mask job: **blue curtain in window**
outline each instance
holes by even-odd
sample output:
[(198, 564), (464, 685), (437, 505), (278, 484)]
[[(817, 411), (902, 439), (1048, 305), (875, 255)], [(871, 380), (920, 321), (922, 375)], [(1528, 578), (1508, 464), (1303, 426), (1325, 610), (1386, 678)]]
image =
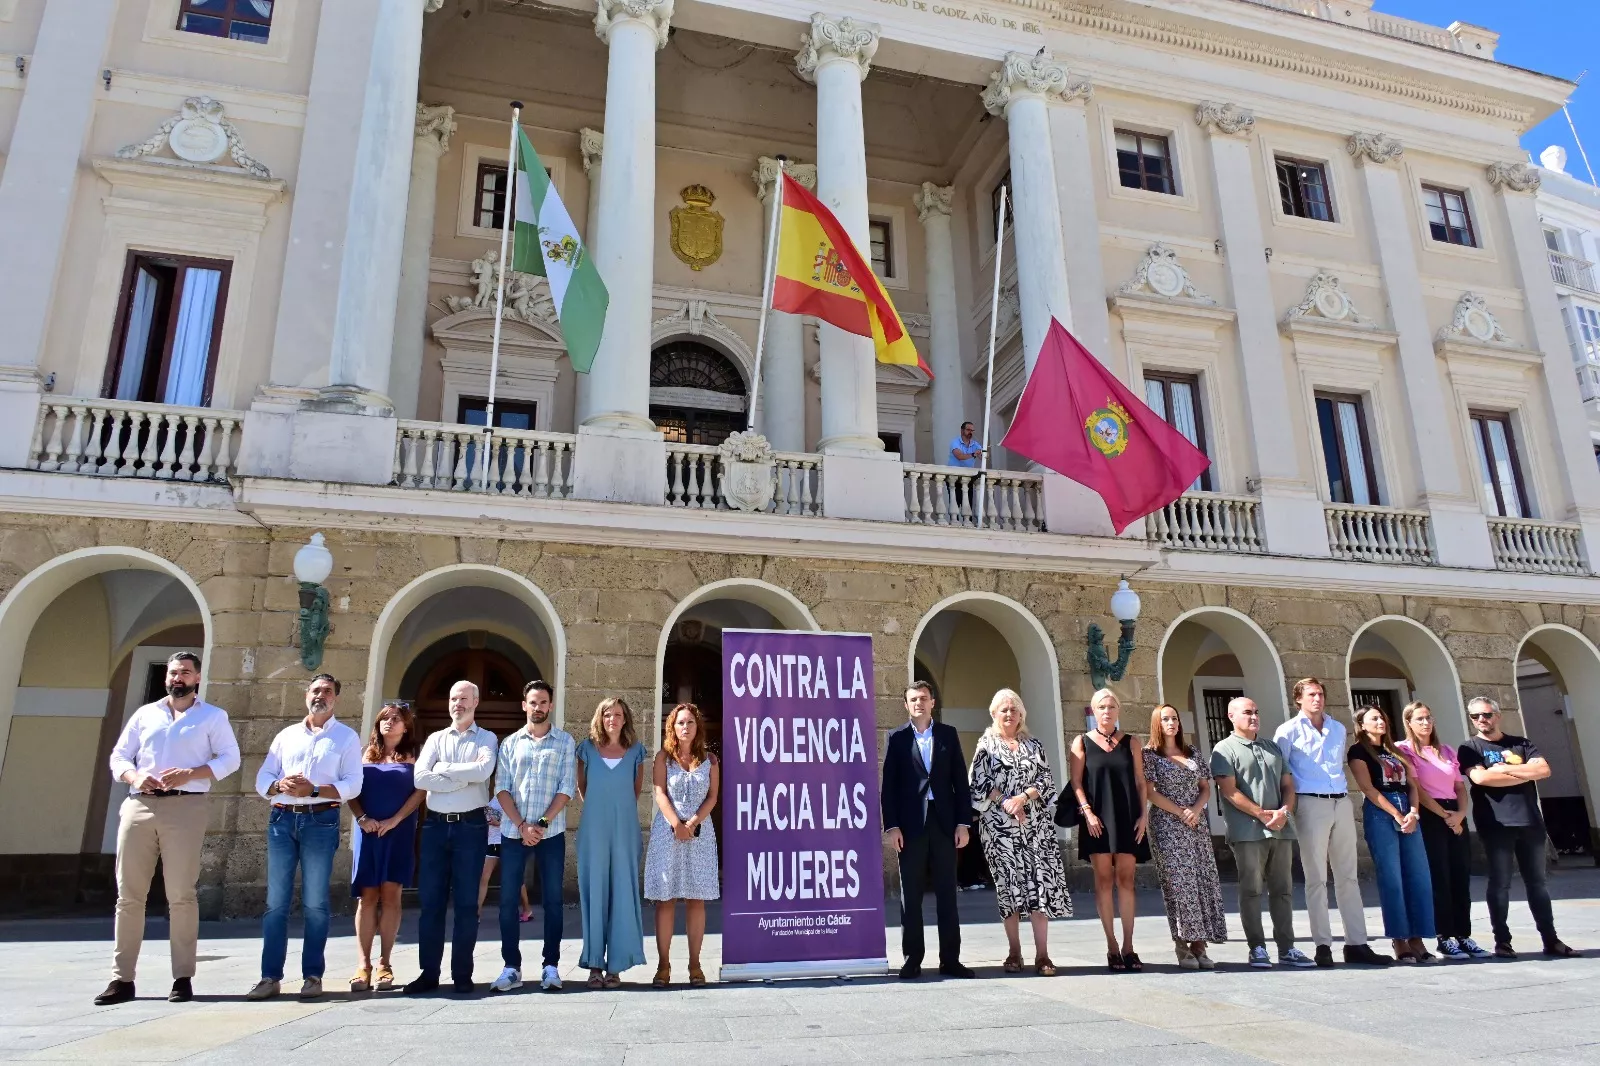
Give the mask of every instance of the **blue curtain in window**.
[(185, 270), (181, 302), (172, 345), (172, 353), (163, 403), (181, 406), (201, 406), (203, 402), (221, 274), (218, 270), (191, 267)]

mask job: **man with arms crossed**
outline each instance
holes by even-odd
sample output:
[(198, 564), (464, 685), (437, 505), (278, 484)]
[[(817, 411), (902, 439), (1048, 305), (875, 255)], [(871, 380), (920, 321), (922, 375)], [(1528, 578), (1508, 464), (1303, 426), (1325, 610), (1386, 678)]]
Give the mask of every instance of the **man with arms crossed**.
[(1331, 864), (1344, 932), (1344, 958), (1347, 963), (1391, 965), (1394, 958), (1374, 952), (1367, 943), (1364, 906), (1357, 877), (1357, 837), (1344, 769), (1348, 747), (1344, 725), (1325, 714), (1325, 688), (1318, 679), (1309, 677), (1296, 681), (1292, 697), (1300, 712), (1279, 728), (1272, 739), (1289, 764), (1295, 796), (1294, 831), (1299, 841), (1308, 913), (1318, 966), (1333, 967), (1332, 934), (1327, 901), (1327, 876)]
[(172, 1003), (192, 1000), (198, 935), (197, 882), (210, 805), (208, 797), (212, 784), (240, 768), (240, 752), (225, 711), (197, 699), (201, 660), (187, 650), (173, 655), (167, 662), (165, 698), (136, 710), (122, 731), (108, 760), (113, 777), (131, 790), (120, 807), (116, 867), (118, 895), (115, 913), (115, 949), (112, 981), (94, 1001), (96, 1005), (114, 1004), (135, 998), (135, 972), (144, 934), (147, 896), (158, 859), (162, 864), (168, 906), (171, 965), (174, 981), (168, 998)]
[(1466, 708), (1477, 734), (1457, 749), (1461, 770), (1469, 778), (1474, 822), (1490, 862), (1487, 900), (1495, 941), (1494, 955), (1504, 958), (1516, 958), (1508, 923), (1511, 864), (1515, 857), (1525, 887), (1528, 904), (1544, 943), (1543, 954), (1554, 957), (1570, 957), (1579, 954), (1559, 940), (1554, 926), (1551, 901), (1546, 883), (1546, 830), (1540, 809), (1536, 782), (1550, 777), (1551, 767), (1528, 738), (1503, 733), (1500, 728), (1500, 709), (1494, 700), (1481, 696), (1471, 699)]
[(1316, 964), (1294, 945), (1292, 882), (1294, 832), (1288, 821), (1295, 807), (1294, 780), (1280, 751), (1272, 740), (1258, 737), (1260, 714), (1254, 700), (1240, 696), (1230, 701), (1227, 712), (1234, 731), (1214, 746), (1209, 764), (1222, 799), (1227, 838), (1238, 868), (1240, 920), (1249, 946), (1249, 965), (1258, 968), (1272, 967), (1261, 922), (1261, 897), (1265, 883), (1280, 965), (1307, 968)]
[(973, 812), (966, 760), (955, 728), (933, 721), (934, 700), (928, 683), (917, 681), (905, 690), (904, 701), (910, 721), (889, 734), (886, 744), (881, 797), (884, 832), (900, 856), (903, 964), (898, 977), (909, 980), (919, 978), (925, 949), (922, 909), (924, 889), (931, 879), (936, 898), (940, 945), (940, 974), (970, 979), (975, 973), (959, 961), (961, 936), (957, 906), (957, 850), (968, 845)]

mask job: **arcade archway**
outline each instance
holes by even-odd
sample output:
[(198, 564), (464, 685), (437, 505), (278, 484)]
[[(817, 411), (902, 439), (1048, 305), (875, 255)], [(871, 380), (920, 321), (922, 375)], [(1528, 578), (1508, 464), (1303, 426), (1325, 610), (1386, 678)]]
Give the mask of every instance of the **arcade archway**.
[(1600, 652), (1581, 632), (1560, 624), (1545, 624), (1530, 631), (1522, 640), (1513, 661), (1523, 732), (1538, 746), (1553, 770), (1550, 777), (1539, 784), (1540, 798), (1550, 836), (1561, 855), (1600, 856), (1600, 812), (1596, 808), (1596, 796), (1600, 786)]
[(1374, 704), (1385, 708), (1397, 739), (1404, 736), (1401, 714), (1405, 705), (1413, 699), (1424, 701), (1433, 711), (1441, 740), (1454, 746), (1466, 740), (1468, 733), (1459, 679), (1453, 660), (1439, 637), (1421, 623), (1405, 616), (1389, 615), (1368, 622), (1353, 636), (1347, 656), (1347, 680), (1351, 711)]

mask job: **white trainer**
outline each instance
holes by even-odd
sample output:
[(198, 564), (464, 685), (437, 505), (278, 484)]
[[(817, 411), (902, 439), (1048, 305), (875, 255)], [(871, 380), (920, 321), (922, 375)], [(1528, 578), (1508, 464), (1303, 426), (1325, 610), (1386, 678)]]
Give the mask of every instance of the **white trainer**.
[(522, 983), (520, 971), (511, 967), (506, 967), (491, 984), (489, 989), (493, 992), (507, 992), (521, 987)]
[(547, 965), (542, 969), (541, 986), (542, 991), (561, 991), (562, 983), (558, 970), (555, 966)]

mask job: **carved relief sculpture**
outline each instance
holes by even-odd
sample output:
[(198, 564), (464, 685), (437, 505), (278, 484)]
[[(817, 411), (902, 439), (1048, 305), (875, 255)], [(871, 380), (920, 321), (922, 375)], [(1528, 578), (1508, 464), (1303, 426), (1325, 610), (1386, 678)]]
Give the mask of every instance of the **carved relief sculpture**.
[(931, 216), (949, 216), (952, 211), (953, 198), (955, 190), (953, 186), (938, 186), (932, 182), (923, 182), (919, 191), (913, 197), (913, 205), (917, 208), (919, 221), (926, 224)]
[(1525, 162), (1500, 162), (1492, 164), (1486, 168), (1486, 177), (1490, 184), (1497, 189), (1519, 192), (1536, 192), (1540, 187), (1542, 180), (1538, 169)]
[(1486, 300), (1482, 295), (1468, 291), (1458, 299), (1450, 324), (1441, 328), (1436, 337), (1439, 341), (1465, 341), (1470, 343), (1512, 345), (1512, 341), (1503, 331), (1497, 319), (1489, 309)]
[(584, 126), (579, 132), (582, 163), (585, 173), (589, 174), (595, 166), (599, 165), (602, 161), (604, 140), (602, 132)]
[(1026, 94), (1043, 96), (1047, 99), (1061, 101), (1086, 100), (1092, 96), (1092, 83), (1085, 77), (1070, 73), (1065, 66), (1055, 61), (1045, 49), (1033, 54), (1014, 52), (1007, 53), (1000, 71), (991, 75), (989, 87), (982, 92), (982, 102), (990, 114), (1002, 115), (1013, 97)]
[(1322, 320), (1370, 328), (1376, 325), (1356, 309), (1350, 297), (1343, 288), (1339, 278), (1329, 271), (1321, 270), (1310, 281), (1304, 299), (1287, 313), (1285, 323), (1291, 323), (1300, 320)]
[(1166, 299), (1184, 299), (1211, 305), (1216, 301), (1197, 289), (1183, 267), (1179, 264), (1176, 252), (1165, 244), (1157, 243), (1149, 248), (1133, 276), (1117, 290), (1121, 295), (1152, 295)]
[(430, 106), (419, 103), (416, 110), (415, 137), (419, 139), (433, 138), (441, 154), (448, 152), (450, 139), (457, 127), (454, 108), (446, 105)]
[(711, 208), (716, 196), (705, 185), (693, 184), (681, 190), (682, 205), (670, 210), (670, 246), (677, 258), (696, 272), (717, 262), (723, 251), (724, 216)]
[(209, 97), (191, 97), (184, 101), (178, 114), (166, 119), (146, 141), (124, 147), (115, 152), (118, 158), (130, 160), (153, 155), (165, 147), (179, 160), (195, 164), (214, 164), (226, 153), (235, 165), (254, 177), (264, 180), (271, 179), (270, 170), (243, 149), (238, 130), (224, 117), (223, 104)]
[(1346, 147), (1349, 154), (1358, 162), (1364, 161), (1381, 165), (1389, 163), (1403, 157), (1403, 147), (1397, 139), (1387, 134), (1371, 132), (1356, 132), (1348, 139)]
[(796, 64), (799, 74), (808, 81), (814, 81), (817, 68), (825, 59), (834, 58), (852, 61), (857, 65), (861, 79), (866, 77), (879, 42), (880, 28), (877, 24), (856, 20), (850, 17), (836, 18), (817, 13), (812, 15), (811, 28), (802, 36), (801, 47), (796, 56)]
[(732, 432), (718, 447), (720, 461), (722, 494), (729, 504), (738, 510), (750, 512), (764, 511), (770, 506), (776, 490), (775, 467), (775, 453), (766, 437), (753, 431)]
[(1221, 103), (1210, 101), (1203, 101), (1196, 106), (1195, 120), (1200, 127), (1209, 132), (1217, 132), (1229, 135), (1248, 135), (1253, 129), (1255, 117), (1252, 112), (1233, 103)]
[[(545, 279), (512, 270), (506, 277), (504, 300), (504, 316), (531, 324), (557, 325), (556, 310)], [(491, 250), (473, 261), (471, 269), (474, 292), (472, 296), (445, 296), (441, 302), (442, 308), (450, 315), (473, 309), (494, 312), (500, 275), (499, 250)]]

